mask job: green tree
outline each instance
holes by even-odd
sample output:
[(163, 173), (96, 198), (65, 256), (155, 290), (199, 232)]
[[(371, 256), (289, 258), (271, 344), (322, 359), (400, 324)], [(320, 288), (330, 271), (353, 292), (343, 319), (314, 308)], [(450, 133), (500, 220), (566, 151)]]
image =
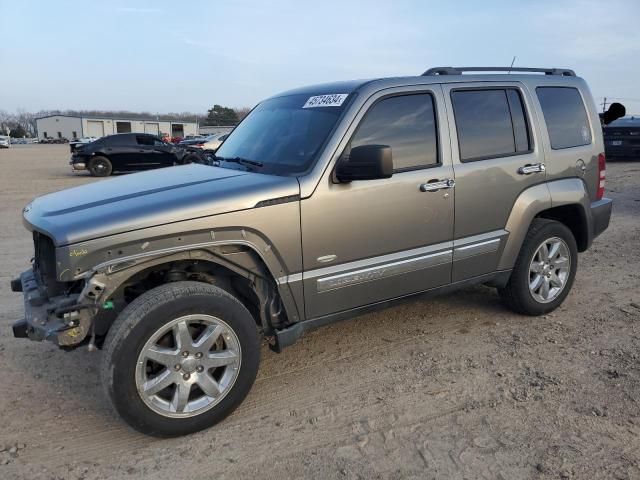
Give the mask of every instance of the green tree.
[(213, 108), (208, 110), (208, 114), (205, 120), (204, 124), (211, 126), (229, 126), (236, 125), (239, 120), (237, 115), (234, 109), (226, 107), (219, 105), (214, 105)]
[(28, 135), (26, 131), (22, 125), (16, 125), (11, 130), (11, 136), (15, 138), (22, 138)]

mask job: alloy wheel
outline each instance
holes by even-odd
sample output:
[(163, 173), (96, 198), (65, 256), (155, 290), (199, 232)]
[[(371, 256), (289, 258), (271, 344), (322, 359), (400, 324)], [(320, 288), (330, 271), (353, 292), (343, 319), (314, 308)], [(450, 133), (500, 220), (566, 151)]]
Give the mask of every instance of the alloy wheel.
[(533, 298), (538, 302), (543, 303), (547, 303), (551, 302), (557, 298), (564, 288), (569, 277), (571, 266), (571, 257), (569, 248), (565, 241), (558, 237), (554, 237), (543, 241), (534, 253), (529, 269), (529, 291)]
[(182, 316), (168, 323), (154, 333), (144, 345), (138, 357), (136, 368), (136, 384), (139, 395), (145, 404), (155, 412), (168, 417), (191, 417), (201, 414), (217, 405), (229, 392), (237, 379), (241, 363), (241, 352), (240, 343), (234, 331), (223, 320), (209, 315), (199, 314)]

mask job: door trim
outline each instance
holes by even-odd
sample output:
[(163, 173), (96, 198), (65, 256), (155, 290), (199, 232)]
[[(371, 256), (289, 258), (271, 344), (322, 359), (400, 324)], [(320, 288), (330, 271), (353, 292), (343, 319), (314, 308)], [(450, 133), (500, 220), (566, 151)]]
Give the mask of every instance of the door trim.
[(287, 275), (276, 278), (279, 285), (296, 283), (305, 280), (316, 279), (316, 292), (320, 293), (354, 285), (436, 266), (453, 261), (463, 260), (478, 255), (497, 252), (503, 240), (508, 237), (509, 232), (505, 230), (498, 230), (482, 234), (433, 245), (355, 261)]
[(358, 284), (369, 282), (439, 265), (452, 262), (453, 251), (449, 249), (444, 251), (384, 264), (378, 266), (357, 270), (350, 272), (321, 278), (316, 281), (316, 289), (318, 293), (334, 290)]

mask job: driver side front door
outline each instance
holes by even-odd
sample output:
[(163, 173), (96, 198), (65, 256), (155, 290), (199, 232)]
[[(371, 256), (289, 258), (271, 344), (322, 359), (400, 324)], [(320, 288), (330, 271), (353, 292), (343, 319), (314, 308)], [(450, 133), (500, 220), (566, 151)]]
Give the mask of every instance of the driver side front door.
[(350, 148), (362, 145), (387, 145), (391, 147), (395, 173), (391, 178), (337, 183), (331, 169), (327, 171), (312, 196), (301, 201), (301, 220), (304, 270), (303, 277), (306, 318), (315, 318), (346, 311), (445, 285), (451, 282), (454, 199), (453, 169), (451, 165), (446, 117), (442, 108), (442, 93), (439, 85), (380, 91), (365, 103), (366, 110), (341, 157), (347, 156)]

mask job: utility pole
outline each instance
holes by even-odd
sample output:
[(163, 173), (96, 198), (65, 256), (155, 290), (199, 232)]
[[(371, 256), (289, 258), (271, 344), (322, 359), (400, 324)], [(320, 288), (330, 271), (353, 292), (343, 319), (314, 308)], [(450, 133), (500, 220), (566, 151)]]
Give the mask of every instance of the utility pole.
[(607, 112), (606, 111), (607, 101), (607, 97), (604, 97), (604, 100), (602, 104), (603, 106), (603, 113)]

